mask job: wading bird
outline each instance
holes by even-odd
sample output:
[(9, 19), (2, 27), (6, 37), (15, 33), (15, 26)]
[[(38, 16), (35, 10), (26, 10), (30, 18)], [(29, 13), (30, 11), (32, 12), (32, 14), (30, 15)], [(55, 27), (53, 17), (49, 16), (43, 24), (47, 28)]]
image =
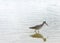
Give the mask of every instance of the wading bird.
[(47, 25), (46, 21), (42, 21), (44, 22), (42, 24), (31, 27), (28, 28), (33, 29), (34, 29), (36, 33), (37, 29), (39, 34), (39, 29), (41, 29), (45, 23), (48, 27), (48, 23)]

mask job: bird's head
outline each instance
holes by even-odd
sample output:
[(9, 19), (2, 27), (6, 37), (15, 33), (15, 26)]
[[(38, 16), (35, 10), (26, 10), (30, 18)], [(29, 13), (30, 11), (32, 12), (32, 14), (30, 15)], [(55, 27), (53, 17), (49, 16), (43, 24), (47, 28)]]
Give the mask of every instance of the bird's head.
[(44, 21), (42, 22), (48, 26), (49, 25), (45, 22), (47, 21)]

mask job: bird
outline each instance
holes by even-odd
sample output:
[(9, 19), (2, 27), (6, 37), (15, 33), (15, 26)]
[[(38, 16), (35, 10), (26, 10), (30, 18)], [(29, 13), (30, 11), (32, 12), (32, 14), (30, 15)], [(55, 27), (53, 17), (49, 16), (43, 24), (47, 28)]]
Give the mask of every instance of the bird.
[(29, 27), (29, 29), (34, 29), (36, 33), (37, 29), (39, 34), (39, 31), (43, 26), (45, 23), (48, 27), (48, 25), (45, 20), (44, 22), (43, 20), (42, 24), (36, 25), (32, 27)]

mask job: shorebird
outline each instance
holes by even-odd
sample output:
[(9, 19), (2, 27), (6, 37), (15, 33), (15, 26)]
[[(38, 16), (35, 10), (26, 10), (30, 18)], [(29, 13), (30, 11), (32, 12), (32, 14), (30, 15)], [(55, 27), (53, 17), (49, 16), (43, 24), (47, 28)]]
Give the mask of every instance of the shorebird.
[(31, 29), (34, 29), (36, 33), (37, 29), (38, 31), (39, 34), (39, 29), (41, 29), (45, 23), (48, 27), (48, 23), (47, 25), (46, 21), (43, 21), (43, 23), (32, 27), (28, 27)]

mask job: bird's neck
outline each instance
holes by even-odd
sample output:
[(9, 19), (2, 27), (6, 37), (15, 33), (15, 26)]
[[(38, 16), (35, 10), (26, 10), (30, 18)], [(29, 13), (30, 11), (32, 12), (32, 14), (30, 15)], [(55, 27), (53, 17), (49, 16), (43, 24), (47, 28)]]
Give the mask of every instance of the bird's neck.
[(44, 21), (41, 25), (43, 26), (44, 25)]

